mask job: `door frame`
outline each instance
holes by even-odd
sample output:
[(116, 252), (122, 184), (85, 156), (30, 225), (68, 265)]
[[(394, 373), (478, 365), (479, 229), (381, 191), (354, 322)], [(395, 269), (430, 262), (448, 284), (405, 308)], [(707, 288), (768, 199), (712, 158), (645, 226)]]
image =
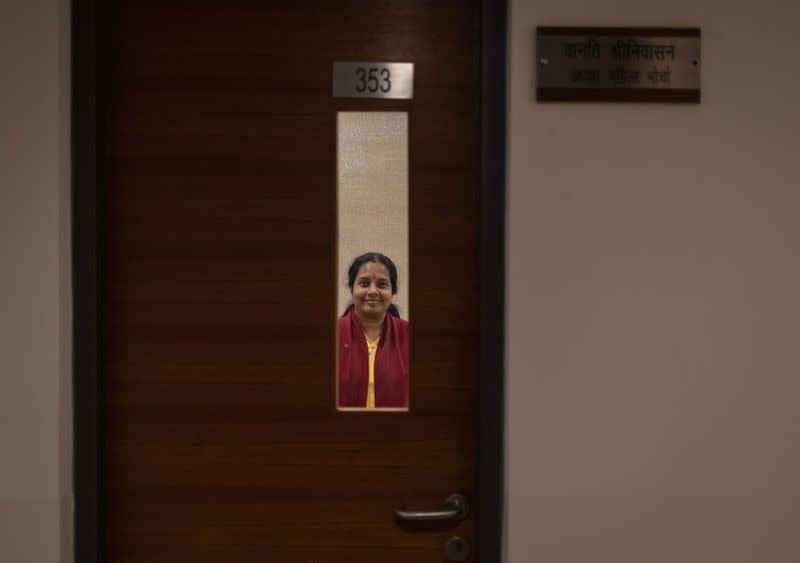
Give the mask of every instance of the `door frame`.
[[(98, 188), (98, 178), (101, 173), (98, 147), (102, 146), (97, 117), (101, 114), (98, 97), (97, 0), (71, 0), (71, 156), (72, 170), (71, 187), (73, 315), (73, 445), (74, 559), (76, 563), (102, 563), (106, 562), (105, 545), (104, 474), (105, 440), (103, 415), (104, 387), (103, 360), (104, 346), (103, 259), (101, 254), (103, 194)], [(481, 147), (479, 277), (480, 290), (479, 367), (478, 525), (477, 560), (483, 563), (501, 562), (502, 556), (504, 492), (505, 268), (506, 96), (507, 0), (481, 0)]]

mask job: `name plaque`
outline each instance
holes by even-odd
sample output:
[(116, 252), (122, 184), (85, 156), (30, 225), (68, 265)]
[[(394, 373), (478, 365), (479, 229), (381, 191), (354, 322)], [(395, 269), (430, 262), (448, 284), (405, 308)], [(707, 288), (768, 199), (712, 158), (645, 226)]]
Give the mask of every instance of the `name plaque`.
[(536, 92), (538, 101), (644, 101), (667, 102), (700, 102), (701, 37), (699, 29), (617, 28), (565, 28), (539, 27), (536, 33), (536, 63), (537, 69)]
[(333, 96), (347, 98), (413, 99), (413, 81), (414, 63), (368, 62), (333, 62)]

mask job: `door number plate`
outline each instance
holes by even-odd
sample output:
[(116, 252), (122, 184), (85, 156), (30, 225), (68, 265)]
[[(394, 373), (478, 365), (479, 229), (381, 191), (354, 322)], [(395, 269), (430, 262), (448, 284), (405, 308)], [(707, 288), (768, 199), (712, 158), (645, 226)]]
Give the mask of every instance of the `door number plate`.
[(413, 99), (413, 79), (414, 67), (413, 63), (361, 62), (334, 62), (333, 69), (333, 96), (347, 98)]

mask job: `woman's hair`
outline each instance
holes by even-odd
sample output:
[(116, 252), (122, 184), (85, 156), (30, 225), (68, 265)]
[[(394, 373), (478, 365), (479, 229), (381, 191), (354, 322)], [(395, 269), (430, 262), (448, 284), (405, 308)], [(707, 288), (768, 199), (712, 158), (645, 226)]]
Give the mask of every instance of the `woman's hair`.
[[(392, 294), (395, 295), (398, 289), (398, 276), (396, 267), (390, 258), (383, 254), (376, 252), (368, 252), (356, 258), (351, 264), (348, 270), (348, 287), (352, 293), (357, 274), (363, 265), (372, 262), (377, 262), (383, 264), (389, 272)], [(392, 303), (387, 309), (387, 313), (396, 317), (400, 317), (399, 311), (396, 305)], [(346, 316), (354, 307), (353, 303), (349, 303), (342, 316)]]

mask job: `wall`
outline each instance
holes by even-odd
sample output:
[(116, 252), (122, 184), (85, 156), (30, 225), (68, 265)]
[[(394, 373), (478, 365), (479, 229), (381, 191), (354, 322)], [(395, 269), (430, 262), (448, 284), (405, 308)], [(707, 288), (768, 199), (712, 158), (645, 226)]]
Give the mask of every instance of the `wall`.
[(337, 118), (337, 224), (337, 319), (352, 302), (352, 295), (348, 286), (348, 270), (354, 259), (367, 252), (381, 252), (391, 259), (398, 271), (398, 293), (392, 298), (403, 318), (409, 320), (409, 266), (408, 117), (407, 112), (339, 112)]
[(1, 313), (0, 326), (0, 560), (4, 563), (50, 563), (71, 561), (70, 381), (69, 166), (69, 3), (65, 0), (13, 0), (0, 3), (0, 73), (3, 83), (0, 93), (0, 282)]
[[(800, 48), (794, 25), (800, 9), (788, 1), (677, 0), (669, 3), (510, 0), (508, 261), (507, 486), (506, 560), (512, 563), (716, 563), (800, 561), (800, 320), (800, 183), (797, 178), (800, 76), (785, 55)], [(700, 105), (538, 104), (533, 100), (533, 38), (536, 25), (693, 26), (703, 28), (703, 101)]]

